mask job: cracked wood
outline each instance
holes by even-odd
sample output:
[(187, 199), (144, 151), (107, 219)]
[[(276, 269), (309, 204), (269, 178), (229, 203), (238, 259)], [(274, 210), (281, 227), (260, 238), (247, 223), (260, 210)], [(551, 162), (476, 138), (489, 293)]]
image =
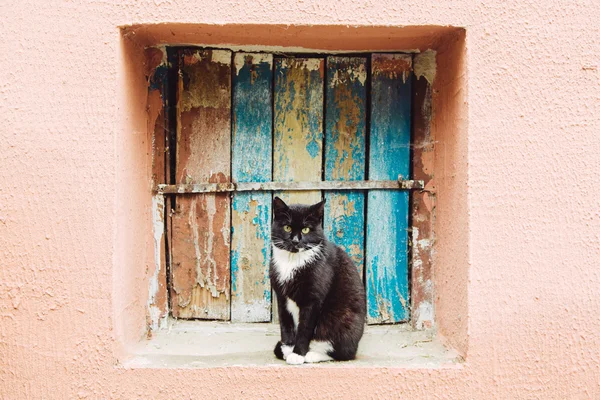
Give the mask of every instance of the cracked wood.
[[(230, 320), (230, 201), (228, 193), (209, 193), (177, 198), (175, 211), (172, 220), (171, 308), (173, 317)], [(176, 151), (176, 178), (178, 183), (186, 184), (201, 183), (224, 183), (230, 181), (230, 145), (231, 51), (187, 49), (180, 51), (177, 146)]]

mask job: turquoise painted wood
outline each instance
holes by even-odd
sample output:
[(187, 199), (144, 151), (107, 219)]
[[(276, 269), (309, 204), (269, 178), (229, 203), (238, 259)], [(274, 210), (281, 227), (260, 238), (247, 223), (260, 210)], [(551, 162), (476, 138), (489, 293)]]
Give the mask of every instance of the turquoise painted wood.
[[(369, 323), (393, 323), (409, 319), (408, 274), (408, 192), (372, 190), (368, 193), (367, 214), (366, 266), (368, 314), (367, 318)], [(412, 59), (410, 55), (394, 54), (373, 54), (372, 59), (371, 102), (371, 117), (369, 149), (369, 180), (396, 179), (400, 176), (409, 180), (410, 168), (410, 146), (411, 82)]]
[[(366, 87), (367, 73), (367, 59), (359, 57), (343, 57), (331, 56), (327, 58), (325, 129), (325, 180), (365, 180)], [(364, 215), (365, 193), (358, 191), (333, 191), (325, 193), (326, 203), (324, 228), (327, 238), (343, 248), (353, 259), (362, 278), (363, 275), (364, 253)]]
[[(232, 212), (231, 270), (232, 274), (231, 299), (231, 321), (236, 322), (267, 322), (271, 320), (271, 290), (269, 276), (271, 207), (272, 197), (269, 192), (242, 192), (233, 194)], [(272, 177), (271, 161), (272, 157), (272, 55), (262, 54), (236, 53), (234, 57), (233, 100), (232, 182), (263, 182), (270, 181)]]
[[(274, 118), (275, 122), (274, 131), (274, 140), (273, 177), (275, 181), (320, 181), (322, 170), (323, 108), (324, 58), (277, 58), (275, 63)], [(321, 191), (287, 192), (277, 194), (286, 202), (310, 204), (319, 202), (321, 198)]]

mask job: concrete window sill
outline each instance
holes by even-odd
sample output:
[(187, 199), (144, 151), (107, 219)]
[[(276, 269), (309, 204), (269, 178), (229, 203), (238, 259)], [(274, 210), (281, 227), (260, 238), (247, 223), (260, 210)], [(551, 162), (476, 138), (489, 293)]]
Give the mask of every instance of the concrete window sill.
[[(288, 367), (286, 363), (274, 357), (273, 348), (279, 338), (279, 326), (274, 324), (237, 324), (191, 321), (174, 321), (169, 321), (167, 328), (156, 332), (151, 339), (140, 342), (129, 359), (125, 361), (123, 366), (127, 368), (204, 368), (237, 366), (248, 367)], [(413, 331), (406, 325), (393, 325), (391, 326), (368, 326), (360, 345), (356, 360), (345, 362), (332, 362), (316, 364), (305, 364), (301, 367), (312, 367), (327, 368), (343, 366), (368, 367), (436, 368), (453, 365), (462, 361), (457, 353), (444, 347), (431, 331)]]

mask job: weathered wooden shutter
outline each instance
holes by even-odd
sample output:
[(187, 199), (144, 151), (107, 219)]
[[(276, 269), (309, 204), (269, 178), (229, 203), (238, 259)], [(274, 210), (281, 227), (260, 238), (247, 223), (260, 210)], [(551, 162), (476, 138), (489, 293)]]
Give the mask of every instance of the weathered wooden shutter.
[[(367, 57), (298, 58), (216, 50), (185, 49), (179, 51), (179, 69), (175, 163), (176, 183), (189, 186), (173, 187), (175, 209), (171, 226), (171, 310), (174, 317), (229, 320), (236, 322), (265, 322), (272, 319), (272, 295), (268, 277), (272, 190), (287, 202), (316, 203), (324, 196), (327, 200), (324, 228), (328, 238), (345, 249), (354, 260), (367, 288), (369, 323), (391, 323), (407, 320), (409, 316), (408, 280), (408, 192), (397, 183), (398, 179), (410, 180), (411, 56), (402, 54), (377, 54)], [(312, 185), (316, 190), (281, 190), (286, 183), (318, 181), (340, 182), (343, 187), (321, 191), (322, 185)], [(244, 191), (243, 185), (251, 182), (262, 183), (257, 191)], [(362, 185), (359, 191), (352, 181)]]

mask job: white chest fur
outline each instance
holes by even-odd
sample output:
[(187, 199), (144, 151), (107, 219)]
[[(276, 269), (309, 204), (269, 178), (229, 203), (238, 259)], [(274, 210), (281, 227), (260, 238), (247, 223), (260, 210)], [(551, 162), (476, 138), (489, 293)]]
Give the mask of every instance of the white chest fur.
[(321, 247), (320, 245), (302, 252), (292, 253), (273, 246), (273, 257), (274, 265), (278, 273), (278, 280), (280, 284), (283, 284), (291, 279), (297, 271), (318, 257), (321, 253)]

